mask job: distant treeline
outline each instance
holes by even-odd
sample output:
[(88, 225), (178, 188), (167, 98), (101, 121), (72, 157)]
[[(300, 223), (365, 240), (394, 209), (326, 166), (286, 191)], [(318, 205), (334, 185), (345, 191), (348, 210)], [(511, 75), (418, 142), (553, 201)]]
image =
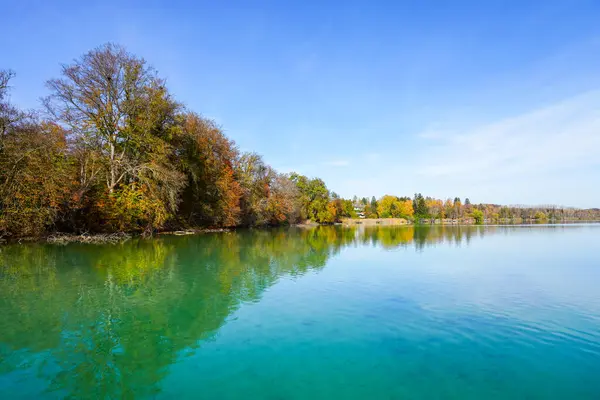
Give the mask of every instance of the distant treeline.
[(40, 111), (21, 110), (10, 103), (8, 96), (13, 71), (0, 69), (0, 237), (38, 236), (53, 232), (93, 233), (125, 231), (149, 234), (157, 230), (197, 227), (225, 227), (293, 224), (307, 219), (321, 223), (331, 223), (360, 214), (381, 217), (403, 217), (410, 220), (432, 218), (473, 218), (477, 220), (512, 218), (596, 219), (600, 217), (600, 210), (509, 208), (490, 205), (474, 205), (429, 199), (417, 194), (414, 199), (385, 196), (378, 201), (345, 200), (330, 192), (322, 180), (295, 174), (281, 174), (269, 166), (256, 153), (241, 153), (233, 141), (226, 137), (217, 124), (188, 109), (175, 99), (155, 70), (144, 61), (116, 45), (108, 44), (93, 50), (62, 68), (61, 77), (47, 81), (49, 92)]
[(535, 221), (591, 221), (600, 219), (600, 209), (596, 208), (590, 209), (581, 209), (548, 205), (532, 207), (528, 206), (505, 206), (493, 204), (474, 204), (467, 198), (462, 202), (460, 198), (442, 200), (429, 197), (425, 197), (418, 192), (413, 198), (386, 195), (378, 200), (373, 196), (370, 201), (366, 198), (359, 199), (355, 196), (352, 202), (357, 213), (366, 218), (403, 218), (409, 221), (426, 222), (451, 222), (490, 223), (519, 223)]

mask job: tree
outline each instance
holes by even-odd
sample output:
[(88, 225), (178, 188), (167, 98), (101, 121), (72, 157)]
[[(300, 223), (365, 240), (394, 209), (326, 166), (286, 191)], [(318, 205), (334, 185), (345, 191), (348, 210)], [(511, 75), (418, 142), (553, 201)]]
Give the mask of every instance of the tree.
[(473, 209), (472, 214), (476, 224), (483, 224), (484, 220), (484, 215), (482, 211), (478, 209)]
[(354, 209), (356, 202), (353, 200), (348, 200), (344, 199), (346, 200), (342, 200), (342, 210), (341, 217), (348, 218), (357, 218), (357, 215), (355, 210)]
[(107, 44), (89, 52), (72, 64), (63, 66), (61, 78), (51, 80), (47, 83), (51, 93), (44, 101), (46, 108), (64, 127), (69, 129), (76, 143), (85, 148), (84, 159), (92, 158), (98, 161), (99, 172), (93, 175), (104, 181), (109, 194), (95, 208), (108, 220), (118, 224), (130, 218), (121, 213), (127, 208), (121, 201), (128, 197), (127, 206), (134, 207), (152, 204), (153, 212), (161, 217), (143, 218), (139, 222), (147, 232), (161, 225), (176, 211), (178, 196), (184, 184), (184, 176), (170, 166), (169, 158), (172, 153), (169, 141), (179, 127), (177, 117), (180, 106), (171, 97), (165, 87), (164, 81), (158, 78), (154, 70), (146, 65), (145, 61), (130, 54), (122, 47), (111, 44)]
[(403, 218), (408, 219), (412, 218), (413, 214), (413, 208), (411, 200), (402, 200), (398, 197), (389, 195), (385, 195), (379, 200), (378, 205), (378, 213), (381, 218)]
[(389, 195), (385, 195), (378, 201), (377, 206), (377, 212), (381, 218), (399, 218), (406, 217), (403, 212), (403, 203), (398, 197)]
[(295, 184), (291, 181), (287, 175), (283, 174), (276, 174), (271, 182), (270, 191), (270, 195), (268, 199), (267, 209), (268, 213), (268, 221), (270, 225), (288, 224), (297, 223), (300, 219), (300, 213), (301, 207), (300, 198), (300, 194)]
[(213, 121), (205, 119), (194, 113), (189, 113), (184, 116), (183, 129), (175, 137), (174, 153), (179, 165), (179, 169), (185, 173), (187, 180), (187, 185), (182, 194), (182, 201), (179, 213), (187, 225), (234, 226), (239, 224), (241, 211), (240, 202), (243, 190), (239, 182), (247, 182), (239, 179), (240, 169), (236, 180), (235, 162), (237, 162), (238, 152), (234, 142), (228, 139)]
[(170, 137), (169, 127), (174, 125), (172, 120), (179, 105), (172, 101), (164, 86), (164, 81), (158, 78), (154, 70), (146, 65), (145, 61), (130, 54), (122, 47), (111, 44), (107, 44), (91, 51), (70, 65), (64, 65), (62, 69), (62, 78), (50, 80), (47, 84), (52, 94), (43, 101), (47, 110), (61, 123), (70, 129), (72, 134), (80, 138), (102, 155), (106, 170), (104, 176), (108, 190), (112, 193), (119, 183), (136, 176), (152, 167), (145, 156), (148, 152), (161, 145), (160, 140)]
[(335, 200), (327, 203), (326, 207), (318, 212), (318, 216), (317, 219), (320, 223), (324, 223), (329, 224), (334, 223), (338, 218), (338, 208)]
[(270, 191), (271, 182), (274, 177), (274, 172), (269, 166), (265, 164), (261, 156), (255, 153), (244, 153), (237, 162), (236, 171), (236, 177), (242, 189), (241, 205), (242, 213), (242, 224), (248, 226), (255, 226), (268, 224), (267, 208)]
[(29, 115), (13, 106), (8, 100), (8, 93), (10, 86), (10, 81), (16, 74), (10, 70), (0, 70), (0, 149), (1, 151), (2, 141), (7, 134), (16, 126), (21, 122), (27, 119)]
[(461, 218), (462, 216), (462, 207), (460, 198), (457, 197), (454, 199), (452, 215), (453, 213), (453, 218)]
[(390, 218), (394, 217), (395, 208), (395, 204), (399, 201), (395, 196), (388, 195), (384, 195), (379, 201), (377, 211), (381, 218)]
[(408, 198), (401, 199), (403, 198), (400, 199), (399, 212), (399, 216), (406, 219), (412, 219), (414, 215), (414, 211), (412, 201)]
[(370, 208), (372, 215), (371, 217), (377, 218), (379, 217), (378, 212), (378, 203), (375, 197), (373, 195), (370, 204)]
[(52, 228), (65, 211), (69, 201), (74, 172), (67, 157), (67, 145), (64, 131), (54, 124), (47, 123), (39, 124), (33, 120), (12, 130), (4, 136), (0, 155), (0, 233), (16, 236), (39, 235)]
[(454, 218), (453, 213), (453, 204), (452, 200), (448, 198), (444, 202), (443, 208), (444, 210), (444, 217), (447, 218)]
[(425, 199), (421, 193), (416, 193), (413, 200), (413, 206), (415, 218), (418, 220), (429, 217), (428, 212), (427, 204)]
[(41, 235), (54, 226), (64, 215), (69, 203), (74, 172), (68, 157), (68, 149), (65, 131), (55, 124), (48, 122), (40, 122), (30, 113), (23, 112), (8, 102), (9, 81), (14, 77), (13, 71), (0, 71), (0, 235), (22, 236), (29, 235)]
[(300, 193), (304, 217), (316, 222), (328, 222), (331, 218), (328, 207), (330, 196), (329, 192), (325, 184), (322, 180), (317, 178), (309, 179), (306, 177), (293, 172), (290, 177), (290, 178), (296, 185)]
[(426, 201), (427, 209), (428, 209), (428, 213), (431, 217), (432, 218), (438, 219), (442, 219), (445, 217), (444, 208), (444, 203), (440, 200), (427, 197)]
[(463, 207), (464, 211), (464, 213), (468, 214), (471, 213), (473, 207), (471, 204), (470, 200), (467, 197), (465, 200), (465, 203)]

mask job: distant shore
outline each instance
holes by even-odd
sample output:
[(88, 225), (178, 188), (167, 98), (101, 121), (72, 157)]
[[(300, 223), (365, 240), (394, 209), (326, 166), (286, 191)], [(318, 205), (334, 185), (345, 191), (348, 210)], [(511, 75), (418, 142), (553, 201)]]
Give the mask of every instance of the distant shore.
[(351, 225), (405, 225), (412, 224), (411, 222), (403, 218), (366, 218), (362, 219), (354, 218), (345, 218), (347, 219), (342, 219), (341, 224), (346, 226)]
[[(363, 219), (355, 218), (347, 218), (341, 220), (341, 225), (346, 226), (350, 226), (361, 225), (365, 226), (380, 225), (413, 225), (417, 224), (424, 225), (477, 225), (476, 221), (472, 218), (452, 219), (424, 219), (417, 223), (401, 218), (367, 218)], [(498, 224), (507, 225), (533, 224), (558, 223), (574, 223), (599, 222), (599, 220), (590, 220), (568, 219), (557, 220), (547, 219), (531, 219), (515, 218), (513, 219), (507, 219), (485, 220), (481, 225), (494, 225)]]

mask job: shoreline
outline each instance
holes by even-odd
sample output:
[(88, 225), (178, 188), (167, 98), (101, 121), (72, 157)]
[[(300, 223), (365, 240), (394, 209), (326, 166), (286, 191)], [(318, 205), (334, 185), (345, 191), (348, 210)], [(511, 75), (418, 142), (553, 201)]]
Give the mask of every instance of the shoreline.
[(98, 244), (119, 244), (135, 238), (147, 238), (149, 239), (160, 236), (175, 236), (196, 235), (208, 233), (217, 233), (230, 232), (236, 228), (195, 228), (193, 229), (155, 232), (152, 236), (145, 236), (138, 232), (91, 233), (93, 234), (85, 233), (81, 234), (65, 233), (58, 232), (43, 236), (33, 236), (9, 238), (4, 238), (0, 237), (0, 245), (9, 244), (42, 243), (63, 245), (71, 243)]
[[(56, 233), (45, 236), (33, 236), (17, 238), (0, 238), (0, 245), (35, 243), (63, 245), (71, 243), (94, 244), (120, 244), (132, 239), (141, 238), (150, 239), (161, 236), (184, 236), (214, 233), (228, 233), (238, 230), (251, 229), (265, 229), (276, 228), (272, 226), (264, 226), (260, 227), (205, 228), (194, 228), (182, 230), (161, 231), (145, 237), (138, 232), (124, 232), (84, 234)], [(416, 223), (400, 218), (375, 218), (370, 219), (344, 219), (340, 222), (329, 224), (324, 224), (308, 221), (301, 223), (286, 226), (303, 229), (325, 226), (357, 227), (364, 226), (410, 226), (415, 227), (426, 226), (531, 226), (573, 224), (600, 223), (600, 220), (595, 220), (527, 221), (514, 222), (498, 221), (491, 221), (480, 224), (463, 220), (455, 222), (441, 221)]]

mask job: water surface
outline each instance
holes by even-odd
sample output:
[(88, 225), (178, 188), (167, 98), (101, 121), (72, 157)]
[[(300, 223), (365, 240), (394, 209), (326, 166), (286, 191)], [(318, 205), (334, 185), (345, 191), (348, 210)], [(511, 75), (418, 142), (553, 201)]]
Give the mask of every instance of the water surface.
[(77, 398), (344, 399), (495, 399), (600, 399), (600, 225), (562, 226), (462, 227), (391, 227), (288, 229), (137, 240), (118, 245), (12, 245), (0, 247), (0, 398)]

